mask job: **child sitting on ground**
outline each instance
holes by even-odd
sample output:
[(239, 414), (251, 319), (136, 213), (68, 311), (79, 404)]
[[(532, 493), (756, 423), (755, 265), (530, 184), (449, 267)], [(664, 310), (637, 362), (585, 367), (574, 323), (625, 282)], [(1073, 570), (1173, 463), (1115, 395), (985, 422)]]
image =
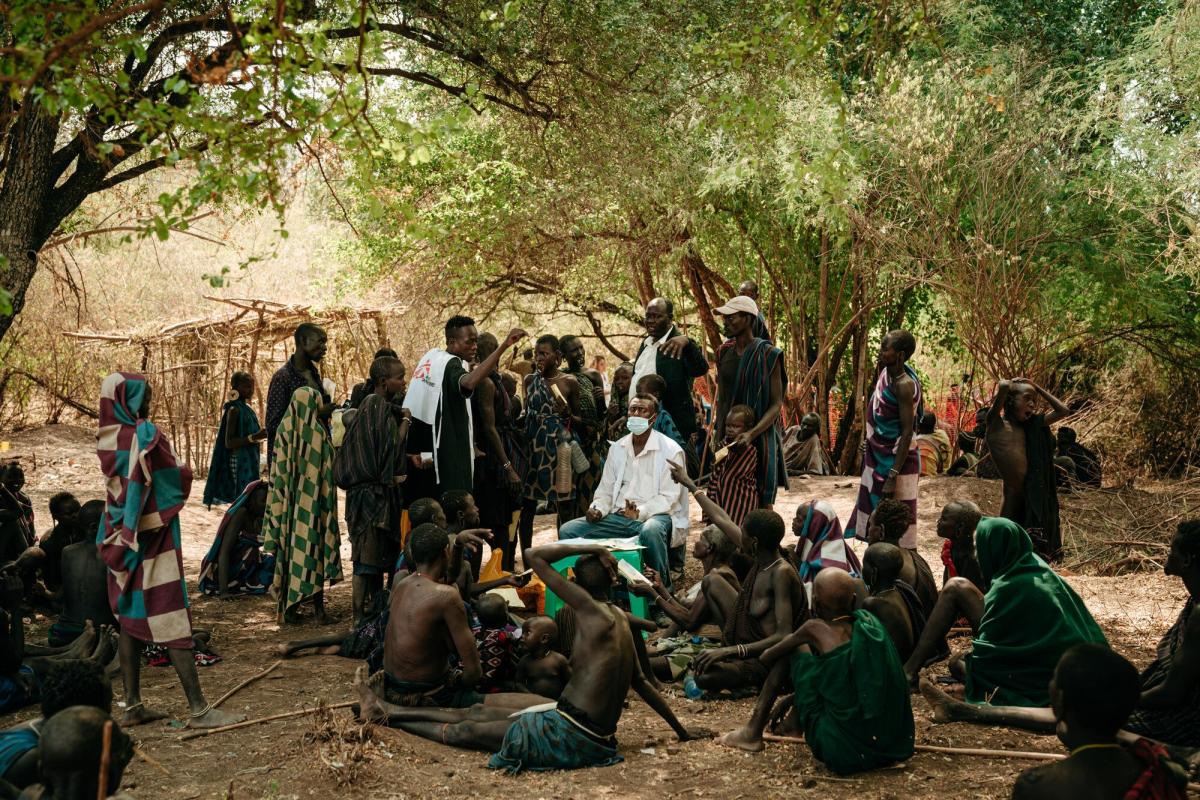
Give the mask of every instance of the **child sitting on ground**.
[(524, 653), (516, 668), (516, 683), (524, 691), (557, 700), (570, 677), (571, 671), (568, 659), (561, 653), (553, 649), (559, 638), (558, 628), (553, 619), (542, 614), (527, 619), (522, 626), (521, 648)]
[[(99, 709), (86, 706), (74, 706), (59, 712), (42, 727), (40, 769), (42, 783), (30, 786), (20, 796), (29, 800), (92, 800), (97, 797), (126, 796), (118, 794), (124, 772), (134, 753), (133, 742), (111, 718), (109, 714)], [(111, 724), (104, 789), (100, 788), (100, 768), (104, 760), (104, 728)]]
[(482, 694), (508, 691), (515, 672), (514, 648), (516, 644), (516, 626), (509, 620), (507, 602), (499, 594), (483, 594), (474, 601), (479, 627), (475, 632), (483, 675), (476, 690)]
[[(738, 445), (737, 440), (743, 433), (752, 429), (756, 422), (756, 415), (748, 405), (734, 405), (726, 415), (724, 446), (714, 454), (715, 465), (712, 470), (708, 494), (716, 504), (724, 510), (735, 524), (740, 526), (745, 515), (758, 507), (759, 493), (757, 485), (758, 465), (758, 448), (754, 445)], [(705, 513), (704, 520), (706, 524), (711, 522)]]
[(0, 778), (18, 788), (24, 788), (37, 782), (39, 775), (41, 730), (45, 722), (61, 711), (74, 706), (90, 706), (111, 714), (112, 698), (112, 687), (101, 664), (87, 659), (57, 661), (49, 670), (41, 685), (41, 718), (26, 721), (0, 732)]
[(81, 505), (74, 495), (67, 492), (59, 492), (50, 498), (48, 506), (54, 525), (53, 529), (44, 536), (38, 545), (46, 555), (46, 559), (41, 565), (41, 579), (45, 590), (50, 593), (58, 593), (62, 584), (62, 552), (67, 546), (85, 540), (90, 533), (94, 538), (95, 531), (84, 531), (80, 524)]

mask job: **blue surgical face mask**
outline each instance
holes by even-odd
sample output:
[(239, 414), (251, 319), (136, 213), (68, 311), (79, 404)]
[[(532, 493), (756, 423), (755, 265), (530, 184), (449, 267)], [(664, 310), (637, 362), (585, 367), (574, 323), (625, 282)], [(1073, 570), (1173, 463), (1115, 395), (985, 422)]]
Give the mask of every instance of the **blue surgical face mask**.
[(650, 421), (646, 418), (634, 416), (629, 416), (626, 420), (626, 426), (628, 431), (636, 435), (644, 434), (650, 427)]

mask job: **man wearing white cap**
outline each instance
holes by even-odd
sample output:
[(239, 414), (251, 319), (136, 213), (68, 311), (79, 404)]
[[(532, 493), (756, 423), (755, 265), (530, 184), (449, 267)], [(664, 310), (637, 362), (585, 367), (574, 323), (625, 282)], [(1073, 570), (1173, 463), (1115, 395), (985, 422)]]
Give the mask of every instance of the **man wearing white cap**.
[(755, 445), (759, 450), (759, 469), (758, 482), (760, 507), (769, 508), (773, 505), (779, 487), (787, 488), (787, 475), (783, 454), (780, 418), (786, 380), (781, 350), (765, 340), (755, 337), (753, 326), (759, 315), (757, 304), (749, 297), (740, 294), (715, 311), (724, 318), (726, 340), (717, 353), (717, 388), (714, 441), (724, 441), (724, 422), (729, 409), (738, 404), (748, 405), (755, 413), (756, 425), (739, 435), (737, 445)]
[[(755, 337), (769, 341), (773, 344), (774, 340), (770, 333), (764, 316), (760, 311), (752, 326)], [(758, 284), (753, 280), (745, 280), (739, 285), (738, 290), (739, 295), (748, 297), (755, 301), (756, 305), (759, 303), (760, 295)]]

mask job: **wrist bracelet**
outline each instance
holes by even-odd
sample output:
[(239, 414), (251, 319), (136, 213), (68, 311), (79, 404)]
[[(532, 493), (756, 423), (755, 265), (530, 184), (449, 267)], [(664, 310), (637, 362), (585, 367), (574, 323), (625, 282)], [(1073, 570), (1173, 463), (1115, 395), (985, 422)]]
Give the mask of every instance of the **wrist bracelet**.
[(512, 465), (511, 461), (504, 463), (501, 468), (504, 469), (508, 469), (512, 467)]

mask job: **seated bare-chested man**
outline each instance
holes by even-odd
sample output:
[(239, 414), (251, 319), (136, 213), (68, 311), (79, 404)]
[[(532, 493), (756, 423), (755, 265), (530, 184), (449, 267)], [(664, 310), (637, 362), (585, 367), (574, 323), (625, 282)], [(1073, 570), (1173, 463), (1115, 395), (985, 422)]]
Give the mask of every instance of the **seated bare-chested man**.
[(987, 589), (981, 574), (974, 547), (974, 538), (975, 530), (982, 518), (982, 512), (976, 504), (968, 500), (949, 502), (943, 509), (937, 524), (937, 535), (944, 540), (942, 558), (944, 566), (943, 586), (953, 577), (961, 577), (972, 582), (982, 593)]
[(698, 653), (693, 663), (696, 685), (704, 691), (760, 687), (768, 674), (759, 656), (797, 628), (808, 616), (808, 600), (795, 567), (779, 549), (786, 530), (784, 521), (776, 512), (762, 509), (748, 512), (740, 528), (704, 491), (700, 490), (682, 467), (671, 465), (672, 477), (691, 492), (708, 516), (734, 543), (741, 552), (754, 552), (754, 562), (740, 589), (715, 572), (705, 575), (703, 590), (707, 602), (723, 630), (723, 647)]
[(862, 576), (870, 594), (861, 607), (874, 614), (886, 628), (902, 662), (909, 658), (924, 627), (925, 619), (919, 599), (913, 589), (899, 578), (904, 563), (901, 548), (885, 542), (877, 542), (868, 547), (863, 559)]
[[(900, 539), (912, 523), (911, 509), (905, 503), (891, 499), (882, 499), (868, 519), (867, 538), (870, 543), (885, 542), (899, 547)], [(928, 562), (914, 549), (900, 547), (904, 563), (899, 576), (900, 580), (912, 587), (920, 598), (923, 612), (928, 617), (932, 612), (938, 596), (938, 589)]]
[[(1039, 555), (1050, 561), (1058, 558), (1061, 551), (1061, 535), (1054, 463), (1056, 444), (1048, 426), (1070, 415), (1070, 410), (1058, 399), (1040, 387), (1022, 378), (1001, 381), (986, 418), (986, 443), (1003, 483), (1003, 503), (1000, 515), (1017, 523), (1028, 531)], [(1038, 397), (1044, 398), (1053, 408), (1047, 415), (1036, 414)]]
[[(470, 709), (402, 708), (379, 700), (377, 689), (359, 677), (360, 715), (435, 741), (453, 746), (494, 752), (488, 767), (516, 772), (525, 769), (568, 769), (591, 766), (606, 766), (620, 761), (614, 734), (630, 687), (670, 725), (682, 741), (692, 738), (660, 695), (650, 686), (639, 668), (627, 615), (607, 600), (618, 579), (615, 559), (603, 546), (553, 544), (529, 549), (526, 555), (533, 570), (557, 596), (575, 611), (575, 630), (571, 662), (572, 674), (555, 708), (529, 708), (514, 717), (510, 708), (476, 706)], [(550, 565), (569, 556), (581, 556), (574, 565), (575, 581), (568, 581)], [(539, 698), (533, 695), (488, 695), (489, 706), (495, 698)]]
[(555, 649), (559, 639), (558, 627), (551, 617), (536, 614), (523, 622), (520, 646), (524, 653), (516, 668), (516, 683), (530, 693), (557, 700), (568, 682), (571, 674), (569, 660)]
[[(413, 573), (392, 588), (384, 645), (384, 690), (387, 701), (402, 706), (435, 706), (461, 708), (484, 702), (484, 696), (474, 690), (483, 675), (480, 660), (462, 596), (456, 586), (446, 584), (447, 574), (457, 574), (461, 561), (461, 552), (456, 555), (446, 532), (431, 523), (424, 523), (411, 531), (409, 551), (413, 559)], [(452, 651), (458, 657), (459, 667), (453, 670), (449, 664)], [(500, 695), (488, 695), (488, 703)]]
[(1092, 800), (1182, 800), (1187, 796), (1187, 774), (1183, 767), (1170, 761), (1162, 747), (1142, 738), (1130, 745), (1118, 742), (1118, 731), (1138, 701), (1138, 673), (1130, 662), (1102, 645), (1084, 644), (1069, 649), (1058, 663), (1050, 690), (1057, 736), (1071, 753), (1067, 759), (1028, 769), (1017, 778), (1012, 794), (1013, 800), (1060, 800), (1064, 798), (1088, 798)]

